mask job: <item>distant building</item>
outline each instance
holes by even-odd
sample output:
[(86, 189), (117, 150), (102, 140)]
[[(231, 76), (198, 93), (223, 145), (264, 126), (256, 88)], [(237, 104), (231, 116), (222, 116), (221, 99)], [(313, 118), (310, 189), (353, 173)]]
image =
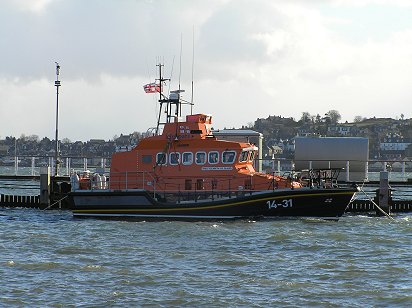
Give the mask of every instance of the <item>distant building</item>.
[(335, 126), (331, 126), (328, 128), (328, 132), (329, 134), (333, 134), (341, 136), (349, 136), (351, 133), (351, 126), (345, 125), (337, 125)]
[(0, 155), (3, 156), (7, 156), (9, 148), (9, 146), (5, 145), (0, 145)]
[(410, 139), (405, 139), (402, 137), (385, 137), (381, 143), (380, 144), (380, 150), (383, 151), (405, 151), (408, 146), (412, 143)]
[(408, 139), (398, 136), (388, 136), (390, 137), (385, 137), (379, 146), (380, 152), (382, 158), (393, 159), (400, 159), (406, 155), (406, 150), (412, 143), (410, 139)]

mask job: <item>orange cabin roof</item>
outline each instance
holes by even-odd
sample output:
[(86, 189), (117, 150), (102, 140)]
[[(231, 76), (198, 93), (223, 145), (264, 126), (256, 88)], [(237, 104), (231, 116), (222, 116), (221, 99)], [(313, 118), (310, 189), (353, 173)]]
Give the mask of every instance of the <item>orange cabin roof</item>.
[(187, 179), (216, 178), (228, 177), (232, 179), (231, 185), (244, 185), (245, 181), (248, 183), (250, 177), (256, 175), (254, 183), (259, 183), (266, 190), (273, 177), (269, 175), (257, 173), (253, 166), (253, 161), (257, 151), (256, 147), (248, 143), (220, 140), (213, 136), (211, 130), (212, 116), (204, 114), (186, 115), (186, 121), (180, 121), (176, 117), (174, 122), (164, 124), (163, 134), (145, 138), (135, 147), (131, 151), (114, 153), (112, 158), (110, 178), (115, 178), (121, 182), (121, 173), (146, 172), (162, 178), (175, 178), (174, 183), (182, 186)]

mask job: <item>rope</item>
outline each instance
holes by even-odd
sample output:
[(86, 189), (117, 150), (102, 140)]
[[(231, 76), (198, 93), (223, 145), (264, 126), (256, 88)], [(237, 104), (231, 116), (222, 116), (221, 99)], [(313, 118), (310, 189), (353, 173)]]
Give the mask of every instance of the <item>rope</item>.
[(364, 188), (360, 187), (360, 191), (362, 191), (369, 200), (379, 211), (392, 220), (394, 220), (394, 218), (392, 217), (387, 213), (378, 205), (377, 205), (363, 189)]
[(50, 205), (44, 209), (42, 210), (47, 210), (54, 206), (56, 204), (60, 202), (69, 196), (67, 195), (65, 196), (59, 200)]

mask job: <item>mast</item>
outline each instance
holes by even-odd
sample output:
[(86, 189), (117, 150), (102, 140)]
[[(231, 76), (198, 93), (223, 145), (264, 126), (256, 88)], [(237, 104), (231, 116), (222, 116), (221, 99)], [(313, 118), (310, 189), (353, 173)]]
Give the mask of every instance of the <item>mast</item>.
[[(159, 78), (155, 80), (159, 80), (159, 99), (160, 107), (157, 124), (156, 131), (156, 135), (160, 134), (159, 133), (159, 126), (162, 124), (169, 123), (170, 121), (170, 115), (171, 109), (169, 105), (169, 100), (164, 98), (163, 91), (163, 84), (165, 81), (169, 81), (171, 79), (167, 79), (163, 78), (162, 74), (162, 70), (163, 64), (159, 63), (160, 64), (155, 65), (159, 67)], [(165, 123), (161, 123), (161, 118), (163, 107), (163, 103), (166, 103), (166, 121)]]
[[(180, 89), (180, 81), (179, 84), (179, 89), (170, 92), (168, 97), (163, 94), (163, 83), (166, 81), (170, 81), (170, 78), (163, 78), (162, 71), (162, 67), (165, 65), (158, 63), (160, 64), (155, 65), (159, 67), (159, 78), (155, 80), (159, 82), (159, 104), (160, 102), (156, 131), (156, 135), (158, 135), (160, 126), (172, 122), (172, 118), (176, 117), (177, 121), (182, 114), (182, 104), (188, 104), (192, 105), (191, 103), (181, 99), (181, 93), (185, 92), (185, 90)], [(161, 123), (162, 112), (163, 112), (164, 107), (165, 119), (165, 121)], [(173, 113), (173, 105), (175, 109)], [(165, 109), (163, 104), (166, 104)]]

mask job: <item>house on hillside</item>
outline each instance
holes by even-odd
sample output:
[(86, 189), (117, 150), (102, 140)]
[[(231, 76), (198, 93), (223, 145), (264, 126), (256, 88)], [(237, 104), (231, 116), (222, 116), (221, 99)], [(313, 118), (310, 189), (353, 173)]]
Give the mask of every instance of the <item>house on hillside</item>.
[(343, 136), (350, 136), (352, 127), (348, 125), (338, 125), (340, 124), (328, 127), (328, 135)]
[(404, 138), (401, 136), (386, 136), (380, 143), (380, 155), (382, 158), (389, 159), (401, 159), (406, 156), (405, 155), (406, 150), (412, 143), (411, 139)]

